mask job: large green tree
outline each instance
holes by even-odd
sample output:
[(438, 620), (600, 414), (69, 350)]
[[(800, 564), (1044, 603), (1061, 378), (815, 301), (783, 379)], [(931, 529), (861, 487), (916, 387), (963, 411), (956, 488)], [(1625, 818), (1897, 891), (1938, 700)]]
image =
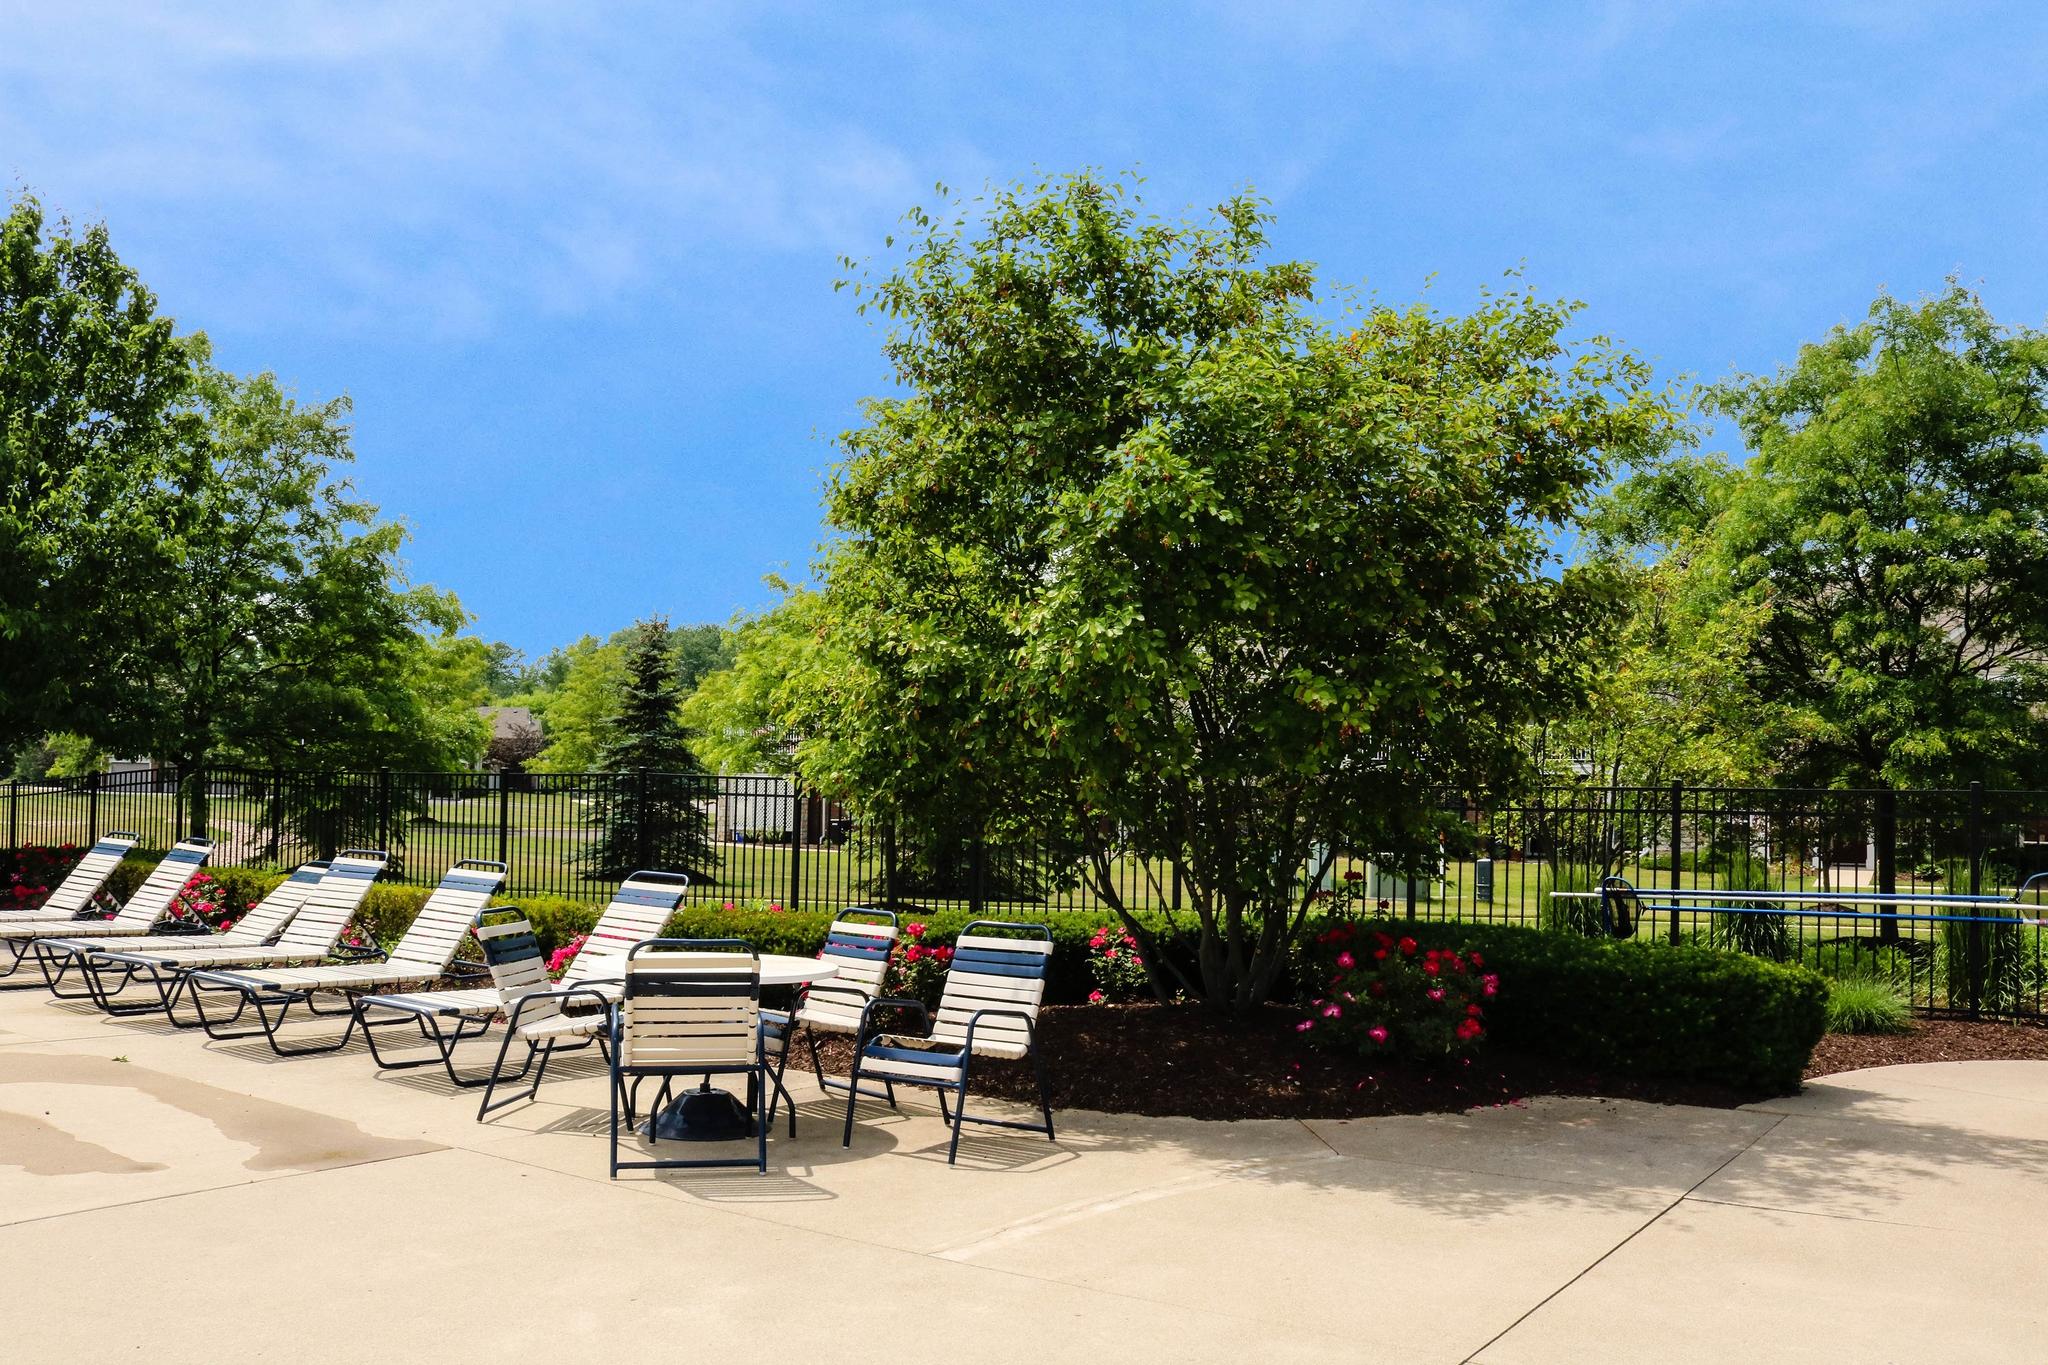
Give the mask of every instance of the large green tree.
[(829, 673), (835, 666), (822, 650), (820, 631), (823, 602), (818, 592), (771, 578), (769, 583), (784, 593), (783, 600), (770, 610), (738, 622), (732, 631), (731, 664), (704, 676), (683, 704), (682, 713), (703, 759), (718, 772), (790, 774), (795, 771), (795, 736), (783, 721), (792, 706), (793, 690)]
[(1715, 389), (1710, 402), (1737, 422), (1753, 457), (1742, 466), (1702, 459), (1643, 477), (1631, 498), (1637, 540), (1659, 550), (1683, 546), (1695, 620), (1718, 626), (1747, 617), (1755, 623), (1741, 661), (1749, 701), (1729, 721), (1728, 734), (1767, 734), (1780, 776), (1818, 786), (2036, 784), (2048, 779), (2048, 409), (2048, 335), (1999, 326), (1973, 293), (1953, 285), (1918, 304), (1881, 296), (1863, 324), (1836, 329), (1777, 375), (1742, 379)]
[[(351, 459), (345, 400), (302, 406), (267, 375), (243, 379), (205, 368), (196, 379), (197, 422), (167, 458), (144, 611), (135, 614), (110, 665), (73, 686), (82, 730), (111, 749), (156, 757), (192, 774), (227, 763), (267, 766), (449, 768), (473, 758), (482, 745), (483, 646), (464, 649), (463, 686), (444, 687), (449, 636), (465, 619), (451, 596), (406, 584), (399, 555), (406, 533), (355, 497), (333, 469)], [(194, 794), (194, 822), (205, 820), (203, 789)]]
[(614, 778), (596, 807), (600, 834), (583, 860), (592, 876), (617, 877), (645, 868), (709, 876), (716, 866), (707, 804), (714, 790), (693, 750), (680, 715), (682, 699), (675, 656), (666, 622), (658, 617), (632, 628), (624, 650), (620, 705), (607, 727), (610, 736), (597, 757), (600, 769)]
[[(1433, 845), (1447, 789), (1481, 792), (1519, 777), (1526, 727), (1583, 696), (1614, 591), (1600, 567), (1559, 571), (1550, 546), (1610, 468), (1660, 454), (1676, 416), (1641, 362), (1599, 340), (1567, 340), (1573, 309), (1519, 293), (1483, 299), (1469, 315), (1366, 306), (1335, 326), (1316, 314), (1311, 268), (1267, 259), (1267, 213), (1242, 196), (1192, 225), (1146, 217), (1122, 183), (1081, 176), (995, 194), (945, 219), (915, 213), (908, 261), (855, 287), (891, 326), (885, 347), (901, 392), (869, 402), (829, 490), (829, 519), (841, 537), (823, 563), (830, 646), (849, 662), (792, 709), (806, 774), (885, 817), (1036, 824), (1076, 843), (1094, 888), (1147, 943), (1146, 962), (1207, 1001), (1245, 1007), (1269, 994), (1312, 902), (1304, 867), (1319, 847), (1414, 855)], [(1161, 951), (1124, 897), (1122, 855), (1174, 872), (1186, 893), (1185, 958)]]
[(79, 729), (73, 687), (112, 666), (115, 645), (149, 614), (159, 533), (160, 477), (177, 438), (197, 420), (186, 405), (204, 338), (178, 336), (134, 271), (119, 261), (101, 225), (78, 231), (49, 223), (35, 198), (22, 197), (0, 219), (0, 646), (0, 752), (52, 730)]

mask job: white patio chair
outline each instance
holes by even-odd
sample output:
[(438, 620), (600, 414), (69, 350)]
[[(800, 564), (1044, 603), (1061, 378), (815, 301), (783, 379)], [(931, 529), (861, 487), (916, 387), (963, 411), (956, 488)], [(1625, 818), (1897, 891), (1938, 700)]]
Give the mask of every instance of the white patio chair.
[[(952, 1129), (947, 1161), (955, 1162), (963, 1122), (1043, 1133), (1052, 1141), (1054, 1128), (1043, 1070), (1035, 1043), (1035, 1029), (1042, 1001), (1052, 945), (1050, 928), (1044, 924), (974, 921), (958, 935), (935, 1018), (919, 1000), (881, 997), (867, 1005), (850, 1078), (843, 1144), (850, 1148), (860, 1081), (864, 1076), (931, 1088), (939, 1093), (941, 1110)], [(1043, 1124), (967, 1115), (966, 1108), (971, 1064), (975, 1056), (1032, 1060)], [(891, 1011), (915, 1014), (921, 1022), (922, 1034), (880, 1032), (879, 1020)], [(945, 1096), (953, 1094), (955, 1105), (949, 1112)]]

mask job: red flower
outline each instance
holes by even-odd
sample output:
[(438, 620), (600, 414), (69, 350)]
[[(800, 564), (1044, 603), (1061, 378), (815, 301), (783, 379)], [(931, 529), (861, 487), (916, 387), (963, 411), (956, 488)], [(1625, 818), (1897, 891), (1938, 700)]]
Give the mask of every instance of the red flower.
[(1343, 875), (1344, 880), (1355, 882), (1363, 879), (1363, 874), (1359, 869), (1352, 868), (1346, 869)]
[(1398, 944), (1401, 953), (1405, 956), (1413, 956), (1417, 950), (1417, 942), (1411, 937), (1403, 937)]

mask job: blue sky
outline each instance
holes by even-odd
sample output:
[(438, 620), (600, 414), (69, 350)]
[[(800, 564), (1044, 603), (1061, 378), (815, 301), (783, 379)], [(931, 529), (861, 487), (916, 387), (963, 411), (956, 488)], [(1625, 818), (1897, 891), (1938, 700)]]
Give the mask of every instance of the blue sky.
[(1312, 4), (1308, 3), (804, 5), (288, 4), (180, 7), (0, 0), (0, 175), (76, 219), (100, 219), (184, 326), (206, 330), (225, 366), (276, 371), (307, 398), (353, 395), (359, 489), (415, 528), (414, 576), (458, 591), (483, 633), (531, 652), (659, 610), (689, 622), (767, 604), (764, 571), (803, 570), (819, 537), (818, 494), (834, 435), (886, 380), (875, 333), (831, 287), (839, 255), (867, 256), (937, 181), (961, 188), (1085, 166), (1141, 169), (1150, 206), (1174, 214), (1250, 184), (1274, 203), (1278, 250), (1388, 299), (1457, 307), (1517, 265), (1539, 291), (1586, 301), (1585, 325), (1628, 342), (1674, 378), (1773, 368), (1831, 325), (1859, 317), (1880, 288), (1917, 296), (1958, 273), (2009, 323), (2048, 317), (2048, 4)]

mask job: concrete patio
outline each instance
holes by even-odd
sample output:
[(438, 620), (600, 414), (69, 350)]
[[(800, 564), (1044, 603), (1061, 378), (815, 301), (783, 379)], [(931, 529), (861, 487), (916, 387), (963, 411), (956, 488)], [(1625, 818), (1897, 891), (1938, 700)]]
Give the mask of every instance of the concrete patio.
[(866, 1105), (852, 1151), (839, 1147), (837, 1109), (804, 1081), (799, 1140), (771, 1143), (772, 1171), (605, 1178), (604, 1089), (593, 1052), (527, 1105), (482, 1126), (436, 1071), (378, 1077), (360, 1048), (306, 1061), (95, 1014), (20, 991), (0, 997), (0, 1277), (6, 1361), (562, 1361), (766, 1356), (861, 1361), (2038, 1361), (2048, 1357), (2039, 1231), (2048, 1221), (2048, 1063), (1954, 1063), (1833, 1076), (1795, 1097), (1734, 1112), (1567, 1099), (1466, 1115), (1349, 1122), (1220, 1124), (1065, 1113), (1060, 1141), (970, 1133), (950, 1171), (935, 1109), (919, 1096), (899, 1115)]

